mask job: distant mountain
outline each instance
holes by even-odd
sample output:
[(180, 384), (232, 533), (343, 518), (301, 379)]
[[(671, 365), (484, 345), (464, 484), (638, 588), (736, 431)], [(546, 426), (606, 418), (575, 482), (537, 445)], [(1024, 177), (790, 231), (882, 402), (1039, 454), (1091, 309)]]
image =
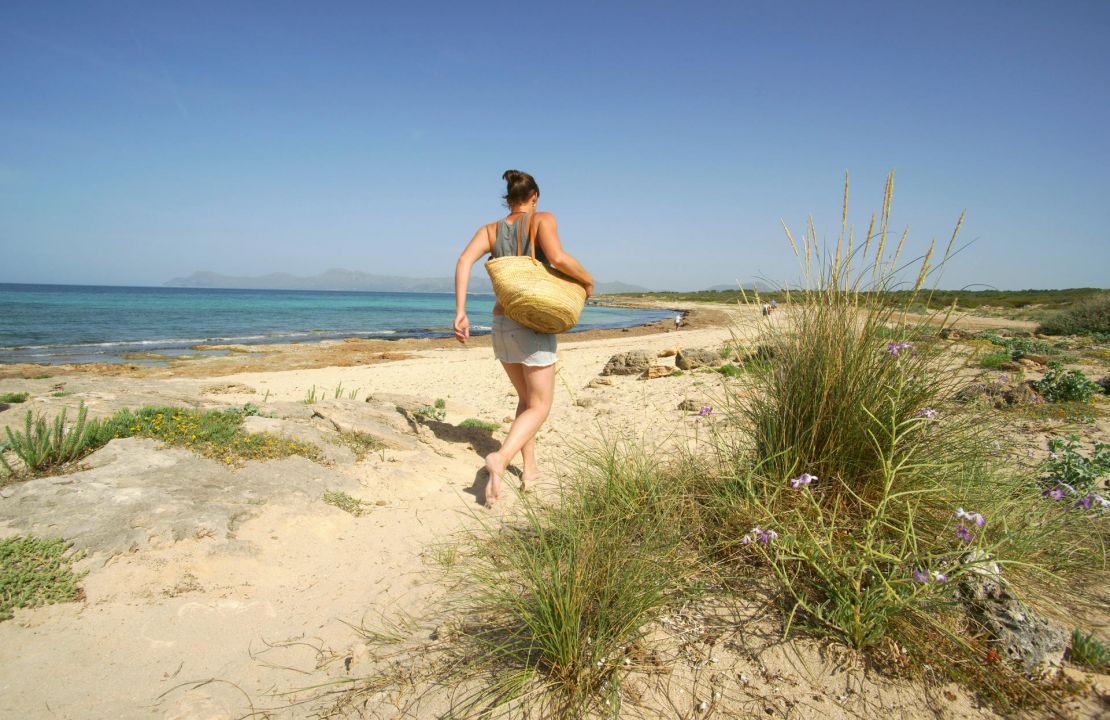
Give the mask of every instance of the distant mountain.
[[(195, 272), (188, 276), (175, 278), (165, 283), (166, 287), (229, 289), (327, 290), (391, 292), (454, 292), (454, 278), (414, 278), (371, 274), (343, 269), (330, 269), (314, 276), (297, 276), (286, 273), (275, 273), (259, 276), (229, 276), (207, 271)], [(647, 288), (619, 282), (598, 283), (595, 293), (648, 292)], [(485, 273), (472, 276), (468, 290), (473, 293), (492, 293), (492, 287)]]

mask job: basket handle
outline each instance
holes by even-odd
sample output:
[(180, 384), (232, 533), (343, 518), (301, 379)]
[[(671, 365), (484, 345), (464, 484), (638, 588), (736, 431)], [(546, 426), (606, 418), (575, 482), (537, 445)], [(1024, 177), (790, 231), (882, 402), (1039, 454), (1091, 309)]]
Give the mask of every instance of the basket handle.
[[(526, 213), (524, 217), (520, 220), (524, 223), (518, 236), (517, 256), (521, 255), (521, 237), (528, 237), (530, 241), (530, 256), (535, 261), (536, 238), (529, 235), (529, 222), (531, 213)], [(536, 226), (536, 232), (538, 235), (538, 226)]]

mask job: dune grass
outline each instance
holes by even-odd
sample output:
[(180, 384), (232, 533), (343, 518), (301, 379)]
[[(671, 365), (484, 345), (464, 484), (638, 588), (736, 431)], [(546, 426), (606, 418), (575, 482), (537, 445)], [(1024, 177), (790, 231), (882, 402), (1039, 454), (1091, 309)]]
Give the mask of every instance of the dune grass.
[(0, 393), (0, 403), (18, 404), (26, 401), (29, 397), (29, 393), (25, 392), (11, 392), (7, 393)]
[[(959, 681), (1007, 715), (1054, 699), (1044, 685), (994, 654), (989, 638), (960, 607), (961, 581), (989, 562), (997, 563), (1007, 586), (1035, 609), (1060, 617), (1073, 612), (1107, 579), (1103, 554), (1108, 528), (1096, 510), (1045, 498), (1034, 472), (999, 458), (996, 426), (981, 410), (957, 401), (962, 360), (944, 352), (935, 329), (909, 323), (890, 297), (904, 272), (901, 254), (906, 237), (889, 235), (893, 177), (889, 177), (881, 211), (859, 239), (847, 222), (847, 184), (841, 236), (834, 251), (821, 247), (811, 224), (800, 245), (787, 235), (804, 267), (806, 285), (779, 296), (789, 327), (765, 326), (754, 357), (759, 366), (725, 384), (696, 446), (670, 455), (632, 442), (607, 440), (572, 452), (578, 463), (551, 504), (525, 499), (521, 521), (481, 528), (463, 547), (467, 560), (453, 562), (455, 606), (436, 610), (458, 619), (460, 629), (446, 645), (449, 672), (435, 674), (436, 682), (460, 690), (452, 705), (457, 716), (578, 717), (593, 713), (616, 717), (627, 700), (623, 681), (649, 649), (649, 628), (666, 610), (711, 594), (735, 601), (743, 595), (741, 580), (756, 574), (775, 588), (784, 636), (815, 636), (843, 644), (904, 675)], [(912, 290), (900, 290), (903, 306), (932, 303), (924, 284), (952, 253), (956, 233), (935, 265), (932, 246), (915, 268)]]

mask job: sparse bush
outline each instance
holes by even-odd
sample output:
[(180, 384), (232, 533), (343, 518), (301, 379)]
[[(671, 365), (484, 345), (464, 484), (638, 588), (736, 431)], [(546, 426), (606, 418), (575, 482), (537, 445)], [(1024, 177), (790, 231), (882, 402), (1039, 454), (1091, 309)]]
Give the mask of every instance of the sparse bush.
[(727, 377), (733, 378), (743, 376), (743, 369), (740, 367), (731, 363), (728, 363), (717, 368), (716, 367), (716, 372)]
[(1110, 474), (1110, 444), (1095, 441), (1090, 455), (1082, 455), (1082, 445), (1078, 435), (1071, 435), (1065, 438), (1056, 437), (1049, 440), (1048, 447), (1050, 454), (1043, 464), (1042, 486), (1049, 492), (1055, 491), (1058, 499), (1070, 498), (1074, 500), (1091, 493), (1101, 490), (1101, 479)]
[(979, 365), (984, 368), (989, 369), (998, 369), (1008, 365), (1011, 361), (1011, 354), (1007, 351), (1000, 351), (987, 354), (979, 358)]
[(460, 423), (460, 427), (475, 428), (491, 433), (500, 429), (500, 425), (494, 422), (481, 420), (476, 418), (467, 418)]
[(1106, 292), (1081, 300), (1067, 310), (1041, 324), (1039, 332), (1052, 335), (1063, 335), (1110, 334), (1110, 292)]
[(47, 539), (18, 535), (0, 539), (0, 621), (11, 619), (15, 608), (30, 608), (80, 599), (82, 593), (77, 584), (84, 574), (73, 571), (73, 564), (82, 555), (68, 552), (72, 544), (60, 539)]
[(357, 460), (362, 461), (370, 452), (383, 453), (387, 446), (384, 442), (370, 434), (358, 431), (340, 432), (340, 440), (346, 445), (354, 451)]
[(15, 392), (11, 393), (0, 393), (0, 403), (18, 404), (26, 401), (29, 397), (29, 393), (23, 392)]
[(323, 495), (324, 502), (357, 517), (367, 514), (371, 511), (373, 504), (367, 501), (356, 498), (343, 491), (326, 490)]
[(1102, 387), (1089, 379), (1080, 370), (1064, 370), (1059, 363), (1050, 363), (1050, 369), (1041, 380), (1032, 382), (1034, 389), (1050, 402), (1072, 401), (1087, 402), (1096, 394), (1101, 392)]

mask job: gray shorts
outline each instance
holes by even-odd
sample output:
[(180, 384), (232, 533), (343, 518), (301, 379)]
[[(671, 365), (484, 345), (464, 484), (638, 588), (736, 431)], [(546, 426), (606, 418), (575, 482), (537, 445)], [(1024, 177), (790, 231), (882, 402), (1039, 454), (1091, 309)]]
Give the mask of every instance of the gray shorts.
[(547, 366), (556, 362), (556, 335), (539, 333), (503, 315), (494, 315), (492, 319), (492, 343), (496, 359), (506, 363), (516, 363), (532, 366)]

